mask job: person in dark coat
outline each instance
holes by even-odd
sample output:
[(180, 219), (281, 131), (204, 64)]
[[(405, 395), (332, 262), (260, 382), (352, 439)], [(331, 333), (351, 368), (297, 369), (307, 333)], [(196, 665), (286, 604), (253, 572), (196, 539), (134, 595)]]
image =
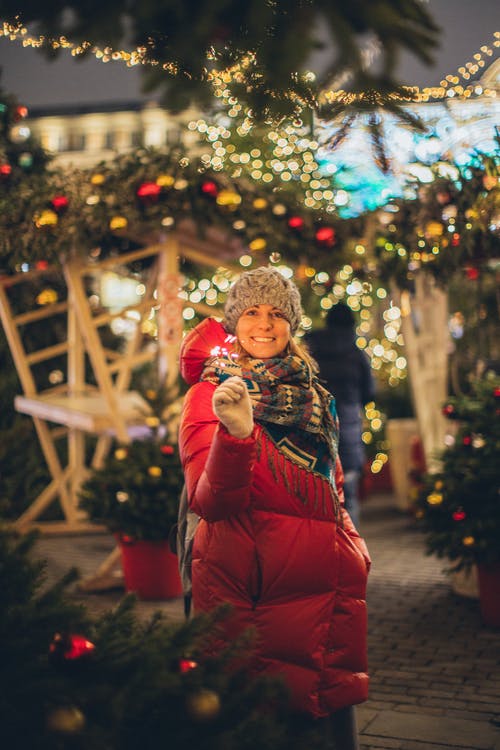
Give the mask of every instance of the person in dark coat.
[(319, 376), (335, 399), (340, 428), (339, 447), (339, 454), (344, 473), (344, 486), (345, 506), (355, 526), (358, 526), (360, 518), (359, 497), (359, 484), (364, 462), (364, 450), (362, 440), (362, 407), (375, 398), (375, 386), (368, 356), (356, 346), (355, 321), (352, 310), (345, 303), (337, 303), (328, 312), (326, 319), (326, 329), (317, 330), (307, 335), (305, 340), (312, 355), (319, 365)]
[(192, 555), (192, 589), (194, 613), (209, 611), (226, 602), (232, 606), (228, 640), (249, 627), (256, 633), (255, 672), (283, 676), (298, 716), (325, 726), (325, 736), (332, 730), (338, 749), (359, 749), (353, 706), (368, 699), (366, 588), (370, 560), (367, 549), (344, 508), (343, 477), (337, 446), (337, 421), (332, 397), (316, 378), (313, 361), (293, 338), (302, 316), (299, 291), (274, 268), (260, 268), (243, 273), (228, 292), (224, 325), (210, 318), (197, 325), (184, 339), (180, 359), (181, 374), (191, 386), (185, 398), (179, 434), (179, 446), (185, 476), (189, 508), (201, 518), (195, 531)]

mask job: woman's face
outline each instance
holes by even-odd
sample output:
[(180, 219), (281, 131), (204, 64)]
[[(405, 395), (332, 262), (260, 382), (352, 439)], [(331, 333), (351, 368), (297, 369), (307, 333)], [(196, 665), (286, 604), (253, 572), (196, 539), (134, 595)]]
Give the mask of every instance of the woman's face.
[(243, 311), (238, 320), (236, 328), (236, 337), (243, 348), (252, 358), (266, 359), (275, 357), (283, 353), (290, 340), (290, 324), (280, 309), (268, 304), (258, 304)]

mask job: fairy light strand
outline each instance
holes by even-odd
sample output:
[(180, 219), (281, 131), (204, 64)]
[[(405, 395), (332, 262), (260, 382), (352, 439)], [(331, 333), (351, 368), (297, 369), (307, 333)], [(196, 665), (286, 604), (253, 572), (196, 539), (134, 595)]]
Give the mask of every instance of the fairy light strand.
[[(400, 92), (390, 95), (385, 99), (375, 92), (348, 92), (342, 89), (322, 91), (315, 103), (338, 103), (346, 105), (358, 103), (367, 103), (383, 105), (387, 98), (393, 102), (411, 102), (415, 103), (432, 101), (437, 102), (452, 98), (466, 99), (477, 96), (494, 98), (498, 95), (495, 89), (481, 86), (474, 78), (485, 66), (500, 46), (500, 31), (495, 31), (492, 44), (485, 44), (473, 55), (471, 60), (460, 66), (455, 74), (448, 74), (440, 82), (439, 86), (422, 87), (412, 86), (403, 86)], [(50, 46), (54, 49), (70, 50), (72, 56), (92, 54), (103, 63), (114, 61), (125, 63), (129, 67), (140, 65), (160, 66), (159, 61), (151, 57), (149, 47), (141, 46), (132, 51), (114, 49), (111, 45), (101, 47), (88, 41), (73, 43), (63, 36), (56, 38), (30, 35), (27, 28), (19, 21), (14, 24), (4, 21), (0, 25), (0, 36), (14, 42), (21, 40), (23, 47), (39, 48), (45, 46)], [(249, 52), (238, 62), (222, 70), (205, 68), (204, 73), (206, 80), (212, 84), (215, 96), (235, 105), (237, 101), (228, 88), (232, 82), (243, 83), (248, 81), (248, 75), (256, 62), (256, 54)], [(291, 88), (270, 93), (274, 97), (292, 101), (298, 114), (312, 104), (299, 95)], [(163, 70), (170, 75), (188, 74), (172, 61), (161, 63)], [(308, 72), (301, 75), (305, 81), (314, 81), (314, 73)], [(217, 56), (213, 50), (207, 53), (207, 61), (215, 61)]]

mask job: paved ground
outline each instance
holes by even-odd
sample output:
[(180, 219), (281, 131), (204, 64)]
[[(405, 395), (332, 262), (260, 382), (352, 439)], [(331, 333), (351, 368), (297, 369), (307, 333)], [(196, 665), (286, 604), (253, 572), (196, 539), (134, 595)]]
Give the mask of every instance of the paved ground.
[[(362, 750), (442, 750), (449, 747), (458, 750), (500, 750), (500, 631), (485, 627), (481, 622), (477, 600), (459, 597), (452, 592), (447, 577), (441, 573), (441, 562), (424, 555), (422, 538), (409, 518), (397, 511), (390, 496), (369, 497), (363, 506), (362, 530), (374, 559), (369, 585), (369, 651), (371, 679), (370, 701), (357, 708)], [(48, 559), (50, 577), (57, 577), (71, 565), (78, 565), (83, 575), (92, 574), (113, 545), (112, 538), (97, 535), (56, 539), (44, 538), (38, 544), (41, 554)], [(91, 611), (101, 612), (120, 600), (119, 590), (97, 594), (79, 594)], [(168, 602), (139, 602), (139, 612), (146, 614), (159, 609), (172, 619), (183, 620), (182, 606), (179, 600)]]

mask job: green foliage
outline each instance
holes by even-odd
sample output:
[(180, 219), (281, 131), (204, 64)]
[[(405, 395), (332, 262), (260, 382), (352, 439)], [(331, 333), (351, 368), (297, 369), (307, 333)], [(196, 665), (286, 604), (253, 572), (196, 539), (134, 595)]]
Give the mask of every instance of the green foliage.
[(0, 164), (3, 168), (0, 172), (0, 195), (1, 191), (1, 184), (13, 186), (28, 180), (33, 176), (44, 171), (50, 160), (48, 153), (32, 138), (29, 130), (23, 122), (28, 113), (26, 107), (17, 103), (13, 96), (7, 96), (0, 88)]
[[(431, 53), (437, 42), (438, 30), (425, 6), (418, 0), (384, 0), (350, 3), (315, 0), (282, 3), (257, 1), (242, 3), (222, 0), (218, 2), (169, 0), (159, 3), (147, 3), (131, 0), (125, 6), (118, 0), (102, 3), (49, 0), (42, 4), (25, 4), (22, 10), (15, 0), (3, 2), (3, 16), (12, 22), (20, 12), (22, 23), (38, 22), (40, 32), (51, 38), (63, 36), (76, 43), (85, 41), (121, 49), (125, 36), (132, 44), (145, 49), (146, 60), (154, 60), (157, 64), (142, 66), (146, 89), (161, 89), (165, 105), (175, 112), (184, 110), (192, 103), (204, 108), (214, 102), (210, 74), (212, 70), (221, 71), (251, 55), (253, 61), (245, 67), (244, 75), (236, 75), (225, 83), (230, 92), (249, 106), (255, 116), (265, 119), (296, 115), (306, 108), (317, 109), (320, 90), (347, 71), (351, 74), (352, 91), (371, 90), (384, 93), (399, 88), (394, 76), (395, 65), (401, 51), (409, 51), (428, 64), (431, 60)], [(373, 37), (380, 45), (379, 64), (368, 68), (363, 62), (363, 47), (366, 37)], [(315, 82), (303, 75), (309, 64), (311, 52), (322, 48), (324, 60)]]
[(384, 220), (377, 228), (375, 246), (380, 278), (395, 281), (400, 288), (411, 288), (416, 273), (423, 270), (433, 275), (440, 284), (445, 285), (459, 272), (473, 278), (481, 275), (494, 274), (500, 252), (500, 148), (491, 156), (477, 154), (474, 165), (459, 168), (451, 164), (440, 163), (432, 169), (435, 177), (431, 183), (420, 183), (410, 186), (416, 197), (393, 200), (377, 215)]
[(169, 438), (166, 425), (162, 421), (172, 396), (166, 388), (145, 389), (144, 398), (148, 403), (150, 411), (140, 437), (125, 445), (115, 443), (101, 468), (93, 470), (80, 489), (80, 507), (89, 514), (91, 519), (106, 526), (112, 532), (139, 540), (155, 541), (167, 539), (171, 528), (176, 522), (180, 496), (184, 480), (178, 449)]
[(425, 485), (417, 500), (417, 518), (426, 535), (428, 552), (453, 561), (453, 570), (476, 563), (500, 562), (500, 465), (498, 460), (500, 445), (500, 377), (489, 370), (482, 379), (473, 379), (469, 395), (451, 399), (444, 408), (450, 419), (458, 420), (454, 443), (442, 453), (442, 471), (426, 478)]
[(167, 538), (171, 527), (176, 521), (179, 499), (183, 483), (183, 475), (177, 448), (166, 442), (152, 440), (147, 437), (143, 440), (135, 440), (129, 445), (115, 445), (102, 469), (94, 470), (82, 486), (80, 493), (82, 509), (88, 512), (91, 519), (106, 526), (110, 531), (143, 540), (159, 540)]
[[(216, 648), (229, 611), (221, 609), (209, 616), (197, 617), (182, 625), (169, 623), (158, 612), (147, 620), (140, 620), (134, 612), (134, 597), (125, 597), (116, 609), (95, 620), (68, 599), (65, 589), (74, 576), (72, 571), (56, 585), (47, 589), (43, 564), (34, 558), (33, 536), (20, 538), (0, 527), (0, 575), (2, 582), (2, 600), (0, 610), (0, 718), (4, 747), (28, 750), (147, 750), (168, 747), (185, 750), (195, 747), (205, 750), (250, 750), (257, 747), (267, 750), (297, 750), (301, 747), (320, 748), (319, 739), (312, 730), (298, 737), (283, 684), (275, 679), (249, 677), (254, 644), (249, 633), (239, 637), (224, 649)], [(84, 653), (69, 655), (68, 647), (77, 636), (86, 642)]]
[(51, 701), (63, 700), (66, 678), (50, 668), (48, 658), (50, 644), (56, 632), (67, 630), (77, 632), (88, 623), (88, 618), (80, 607), (65, 601), (62, 596), (63, 589), (76, 576), (73, 570), (56, 586), (47, 590), (45, 586), (45, 564), (31, 560), (34, 536), (20, 538), (0, 526), (0, 577), (2, 581), (2, 590), (0, 612), (0, 660), (2, 667), (0, 671), (0, 717), (3, 741), (8, 747), (51, 747), (43, 737), (46, 710)]

